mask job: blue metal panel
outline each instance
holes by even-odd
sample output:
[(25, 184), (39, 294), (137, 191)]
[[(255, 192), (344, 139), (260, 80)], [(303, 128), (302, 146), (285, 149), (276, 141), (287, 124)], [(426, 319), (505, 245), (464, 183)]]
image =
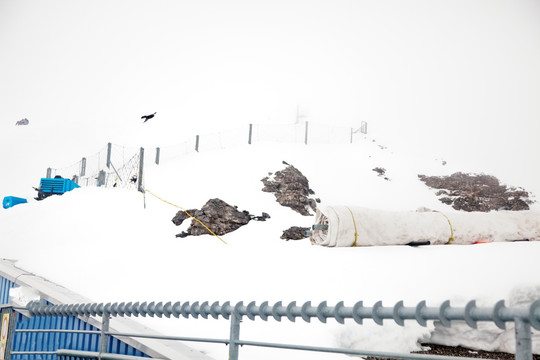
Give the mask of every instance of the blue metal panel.
[(9, 302), (9, 294), (10, 290), (14, 285), (14, 283), (10, 281), (5, 278), (0, 276), (0, 304), (8, 304)]
[[(12, 351), (55, 351), (59, 349), (66, 349), (99, 352), (99, 340), (100, 336), (96, 334), (51, 333), (36, 333), (16, 332), (13, 337)], [(98, 331), (99, 329), (75, 317), (46, 316), (36, 316), (28, 318), (17, 312), (17, 320), (16, 329), (58, 329), (81, 330), (89, 330)], [(109, 337), (108, 352), (112, 353), (145, 357), (149, 356), (114, 337)], [(12, 359), (25, 359), (29, 360), (46, 359), (57, 359), (56, 355), (43, 355), (12, 355)]]

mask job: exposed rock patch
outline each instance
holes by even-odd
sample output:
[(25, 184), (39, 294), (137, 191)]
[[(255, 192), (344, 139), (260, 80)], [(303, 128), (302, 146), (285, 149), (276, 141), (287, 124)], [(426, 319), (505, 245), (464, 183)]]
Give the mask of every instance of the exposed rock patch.
[(289, 240), (299, 240), (307, 238), (309, 236), (306, 236), (304, 232), (309, 230), (311, 228), (307, 227), (303, 227), (293, 226), (292, 227), (284, 231), (282, 236), (280, 238), (288, 241)]
[(499, 180), (494, 176), (482, 174), (467, 174), (459, 172), (448, 176), (434, 176), (418, 175), (419, 179), (425, 183), (428, 187), (440, 190), (436, 193), (440, 201), (451, 206), (455, 209), (471, 212), (475, 211), (484, 212), (488, 212), (492, 210), (510, 210), (514, 211), (525, 210), (529, 210), (529, 206), (533, 201), (529, 199), (529, 193), (521, 188), (510, 187), (500, 184)]
[(381, 167), (376, 167), (372, 169), (372, 170), (377, 173), (379, 177), (383, 177), (384, 179), (388, 181), (390, 180), (386, 175), (386, 169)]
[[(250, 215), (249, 211), (239, 211), (236, 206), (232, 206), (221, 200), (217, 199), (211, 199), (199, 210), (195, 209), (187, 210), (189, 214), (200, 221), (217, 235), (223, 235), (233, 231), (249, 223), (250, 220), (264, 221), (271, 217), (266, 212), (259, 216)], [(193, 219), (188, 230), (176, 235), (176, 237), (186, 237), (190, 235), (196, 236), (208, 234), (208, 230), (197, 221)], [(175, 225), (179, 226), (187, 219), (192, 219), (183, 211), (178, 211), (172, 220)]]
[(283, 206), (289, 207), (295, 211), (305, 216), (311, 216), (310, 210), (315, 212), (317, 208), (317, 204), (320, 200), (309, 197), (315, 193), (310, 189), (308, 179), (295, 167), (284, 162), (285, 165), (289, 165), (285, 169), (277, 172), (275, 174), (269, 173), (269, 175), (261, 180), (264, 185), (262, 191), (274, 193), (277, 201)]

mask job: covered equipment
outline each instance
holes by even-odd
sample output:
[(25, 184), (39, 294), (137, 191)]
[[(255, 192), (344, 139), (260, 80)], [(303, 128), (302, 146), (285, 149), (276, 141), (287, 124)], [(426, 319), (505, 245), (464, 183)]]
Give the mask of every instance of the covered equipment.
[(424, 211), (392, 211), (378, 210), (359, 207), (335, 206), (327, 206), (317, 210), (315, 224), (309, 238), (313, 244), (334, 247), (342, 247), (388, 245), (407, 245), (423, 243), (436, 244), (470, 244), (482, 242), (519, 241), (524, 240), (535, 241), (540, 240), (540, 211), (510, 211), (474, 212), (441, 212), (428, 210)]

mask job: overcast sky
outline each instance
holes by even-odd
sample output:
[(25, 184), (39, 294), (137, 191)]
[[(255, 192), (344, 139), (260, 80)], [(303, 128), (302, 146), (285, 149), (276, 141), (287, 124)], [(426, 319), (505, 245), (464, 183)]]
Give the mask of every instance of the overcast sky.
[(307, 121), (341, 124), (358, 128), (361, 121), (367, 121), (372, 134), (390, 139), (397, 139), (427, 151), (444, 149), (465, 158), (477, 158), (481, 161), (505, 161), (517, 169), (525, 166), (529, 175), (540, 176), (534, 161), (540, 147), (540, 1), (506, 0), (347, 1), (283, 0), (262, 1), (182, 0), (160, 1), (0, 0), (0, 122), (10, 124), (26, 116), (33, 126), (53, 127), (75, 137), (79, 128), (107, 135), (109, 131), (141, 126), (140, 115), (157, 112), (153, 126), (160, 126), (164, 132), (180, 131), (184, 128), (207, 129), (266, 122), (289, 123), (295, 121), (297, 105)]

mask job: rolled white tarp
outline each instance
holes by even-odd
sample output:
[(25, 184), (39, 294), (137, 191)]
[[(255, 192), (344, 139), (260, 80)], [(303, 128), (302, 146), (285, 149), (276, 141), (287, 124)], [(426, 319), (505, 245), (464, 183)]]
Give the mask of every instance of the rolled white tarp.
[(313, 244), (334, 247), (369, 246), (386, 245), (404, 245), (412, 243), (429, 241), (431, 245), (442, 244), (471, 244), (481, 242), (493, 242), (527, 240), (532, 241), (540, 241), (540, 211), (506, 211), (478, 212), (460, 212), (456, 211), (442, 212), (426, 210), (422, 211), (390, 211), (371, 209), (359, 207), (335, 206), (326, 206), (317, 210), (315, 222), (316, 229), (323, 225), (328, 225), (328, 230), (313, 230), (310, 239)]

